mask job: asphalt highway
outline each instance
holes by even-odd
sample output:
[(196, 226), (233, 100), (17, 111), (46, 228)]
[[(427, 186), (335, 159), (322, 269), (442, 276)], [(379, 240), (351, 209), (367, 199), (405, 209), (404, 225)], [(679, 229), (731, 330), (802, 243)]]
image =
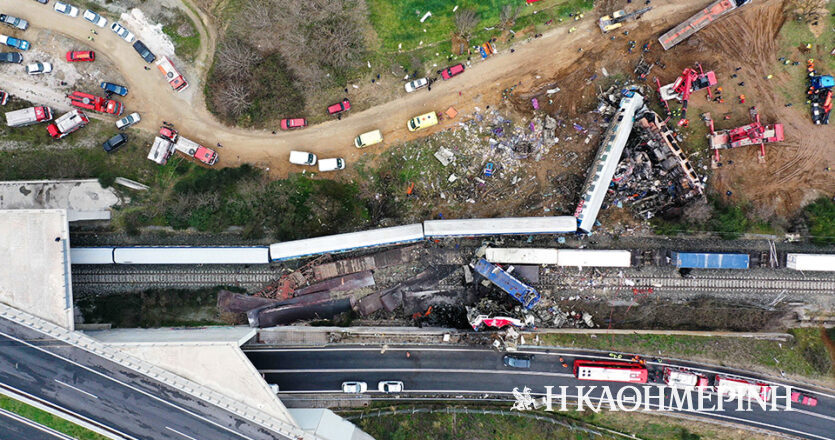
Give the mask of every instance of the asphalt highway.
[[(560, 386), (569, 386), (567, 394), (570, 400), (577, 395), (576, 386), (583, 386), (593, 402), (601, 396), (601, 385), (609, 385), (613, 394), (628, 384), (614, 382), (580, 381), (573, 376), (572, 367), (574, 359), (612, 360), (601, 352), (532, 350), (522, 352), (535, 355), (530, 369), (515, 369), (504, 366), (502, 360), (503, 353), (479, 348), (428, 347), (390, 347), (384, 351), (379, 347), (359, 347), (332, 346), (320, 348), (278, 349), (248, 348), (245, 353), (269, 383), (278, 385), (282, 394), (328, 394), (341, 393), (341, 383), (345, 381), (367, 381), (369, 391), (365, 398), (393, 398), (377, 392), (377, 382), (387, 380), (397, 380), (405, 383), (401, 398), (451, 397), (482, 398), (487, 396), (513, 398), (512, 389), (529, 387), (534, 394), (543, 394), (549, 384), (558, 395)], [(791, 412), (785, 409), (786, 398), (779, 398), (773, 411), (765, 411), (753, 404), (751, 411), (739, 411), (736, 402), (725, 404), (721, 411), (709, 412), (700, 411), (698, 415), (732, 423), (742, 424), (805, 438), (822, 440), (835, 438), (835, 391), (803, 386), (798, 389), (817, 398), (819, 405), (812, 407), (792, 403)], [(712, 379), (718, 373), (757, 379), (775, 386), (783, 385), (756, 375), (723, 368), (706, 368), (693, 363), (646, 360), (652, 377), (665, 366), (684, 367), (698, 372)], [(710, 391), (704, 405), (709, 408), (716, 404), (717, 397)], [(781, 386), (775, 393), (784, 397), (787, 390)], [(650, 408), (657, 408), (660, 400), (650, 400)], [(668, 389), (664, 400), (668, 406), (671, 398)], [(624, 391), (625, 401), (633, 394)], [(589, 386), (598, 386), (589, 393)], [(693, 392), (694, 406), (698, 400)]]
[[(222, 439), (245, 440), (286, 438), (204, 401), (200, 401), (174, 388), (75, 347), (46, 337), (42, 334), (4, 319), (0, 319), (0, 388), (35, 400), (127, 439), (170, 439), (175, 440)], [(27, 439), (48, 437), (37, 435)], [(7, 439), (0, 430), (0, 438)]]
[(0, 437), (4, 440), (31, 440), (35, 439), (44, 440), (70, 440), (73, 438), (32, 421), (5, 410), (0, 409)]

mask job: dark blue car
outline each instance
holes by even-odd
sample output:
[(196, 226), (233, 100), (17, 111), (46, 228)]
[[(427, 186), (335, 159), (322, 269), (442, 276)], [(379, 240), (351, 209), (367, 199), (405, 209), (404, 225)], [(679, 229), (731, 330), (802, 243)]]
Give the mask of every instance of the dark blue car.
[(106, 91), (122, 96), (127, 96), (128, 90), (126, 87), (112, 83), (106, 82), (101, 82), (100, 87)]

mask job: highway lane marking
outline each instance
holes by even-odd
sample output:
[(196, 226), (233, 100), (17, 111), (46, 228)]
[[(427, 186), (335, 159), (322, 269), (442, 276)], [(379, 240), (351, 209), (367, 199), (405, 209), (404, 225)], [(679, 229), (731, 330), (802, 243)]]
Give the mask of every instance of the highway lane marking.
[(197, 439), (167, 426), (165, 426), (165, 429), (167, 429), (173, 432), (191, 440), (197, 440)]
[(57, 379), (54, 379), (54, 381), (60, 384), (70, 388), (84, 394), (96, 399), (99, 399), (98, 396), (66, 383), (61, 381)]
[(570, 377), (575, 377), (570, 373), (559, 373), (551, 372), (529, 371), (495, 370), (446, 369), (408, 369), (386, 368), (378, 369), (324, 369), (274, 370), (270, 369), (266, 370), (258, 370), (259, 373), (269, 374), (288, 373), (342, 373), (340, 372), (350, 373), (399, 372), (397, 373), (410, 372), (443, 373), (491, 374), (503, 374), (522, 375), (545, 376)]
[[(248, 349), (243, 352), (309, 352), (313, 353), (324, 351), (369, 351), (380, 352), (382, 349), (371, 347), (325, 347), (320, 349), (312, 348), (260, 348)], [(647, 365), (667, 366), (675, 368), (680, 368), (712, 374), (731, 375), (739, 377), (785, 387), (786, 385), (771, 379), (749, 376), (744, 373), (727, 373), (718, 371), (705, 367), (692, 367), (663, 362), (646, 361)], [(587, 355), (567, 352), (549, 352), (530, 350), (519, 350), (518, 353), (552, 356), (565, 356), (573, 358), (628, 361), (631, 359), (617, 359), (612, 357), (592, 354)], [(464, 348), (460, 349), (440, 347), (391, 347), (384, 351), (409, 351), (417, 353), (424, 351), (480, 352), (485, 353), (496, 353), (490, 350), (471, 348)], [(814, 389), (792, 386), (793, 390), (803, 391), (834, 399), (835, 395), (819, 391), (824, 388)], [(686, 361), (696, 363), (696, 361)]]
[[(50, 402), (14, 387), (5, 383), (0, 383), (0, 394), (4, 395), (10, 398), (23, 401), (23, 402), (55, 415), (59, 411), (66, 414), (57, 416), (73, 421), (64, 415), (69, 415), (92, 426), (96, 426), (99, 429), (119, 435), (122, 439), (139, 440), (114, 428), (103, 424), (73, 411), (60, 406), (54, 402)], [(53, 407), (52, 412), (44, 408), (48, 407)], [(76, 424), (84, 426), (80, 422)]]
[(73, 437), (68, 436), (60, 432), (56, 431), (51, 428), (47, 427), (29, 419), (23, 417), (11, 412), (4, 409), (0, 409), (0, 415), (4, 416), (31, 427), (36, 429), (55, 438), (58, 438), (64, 440), (73, 440)]
[[(40, 351), (95, 374), (144, 395), (171, 407), (178, 409), (184, 413), (207, 422), (244, 439), (250, 440), (254, 440), (220, 424), (190, 411), (175, 404), (167, 401), (150, 393), (114, 378), (108, 376), (70, 359), (64, 357), (60, 355), (41, 348), (28, 342), (0, 331), (0, 335)], [(123, 368), (127, 368), (120, 364), (107, 360)], [(217, 405), (212, 405), (221, 410)], [(78, 349), (86, 352), (88, 351), (78, 348)], [(178, 391), (180, 389), (172, 387)]]

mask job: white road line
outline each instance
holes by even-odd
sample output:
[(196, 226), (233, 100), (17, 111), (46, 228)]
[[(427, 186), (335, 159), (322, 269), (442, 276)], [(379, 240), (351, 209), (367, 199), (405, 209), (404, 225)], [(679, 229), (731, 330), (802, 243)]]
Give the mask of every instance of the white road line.
[(61, 381), (57, 379), (54, 379), (54, 381), (60, 384), (70, 388), (84, 394), (96, 399), (98, 399), (98, 396), (83, 390), (71, 385)]
[[(83, 369), (147, 396), (164, 404), (197, 418), (231, 433), (236, 436), (249, 440), (253, 439), (197, 414), (136, 387), (104, 374), (86, 366), (57, 354), (41, 348), (28, 342), (0, 331), (1, 335), (59, 359)], [(109, 361), (124, 368), (126, 368), (115, 362)], [(92, 353), (89, 353), (94, 356), (98, 356)]]
[(29, 419), (23, 417), (11, 412), (4, 409), (0, 409), (0, 415), (4, 416), (31, 427), (36, 429), (55, 438), (59, 438), (65, 440), (73, 440), (73, 438), (46, 426), (40, 424)]
[[(0, 388), (0, 394), (4, 395), (10, 398), (21, 401), (57, 416), (83, 426), (83, 422), (95, 427), (100, 430), (117, 434), (124, 439), (133, 440), (140, 440), (111, 427), (103, 424), (52, 402), (47, 405), (41, 402), (46, 400), (11, 386), (3, 382)], [(73, 417), (78, 420), (72, 420)], [(65, 414), (58, 414), (60, 412)]]
[(295, 370), (287, 369), (280, 369), (258, 370), (259, 373), (265, 373), (267, 374), (278, 373), (364, 373), (384, 372), (387, 373), (395, 372), (400, 373), (408, 372), (413, 373), (452, 373), (483, 374), (522, 375), (568, 377), (575, 377), (570, 373), (558, 373), (552, 372), (530, 371), (496, 370), (447, 369), (412, 369), (390, 368), (371, 368), (367, 369), (299, 369)]
[(197, 440), (195, 438), (178, 431), (170, 427), (166, 426), (165, 428), (188, 439), (193, 440)]

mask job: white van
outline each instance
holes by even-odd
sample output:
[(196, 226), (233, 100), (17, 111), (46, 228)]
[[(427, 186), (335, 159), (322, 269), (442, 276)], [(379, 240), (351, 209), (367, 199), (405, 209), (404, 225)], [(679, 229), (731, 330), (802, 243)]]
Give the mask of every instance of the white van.
[(316, 164), (317, 160), (317, 156), (313, 153), (298, 151), (291, 151), (289, 161), (294, 164), (301, 165), (305, 165), (312, 166)]
[(382, 142), (383, 138), (380, 130), (375, 130), (370, 132), (364, 133), (360, 135), (356, 138), (354, 143), (357, 148), (362, 148)]
[(319, 162), (319, 171), (322, 172), (340, 170), (345, 168), (345, 163), (344, 159), (340, 158), (330, 158), (326, 159), (321, 159)]

